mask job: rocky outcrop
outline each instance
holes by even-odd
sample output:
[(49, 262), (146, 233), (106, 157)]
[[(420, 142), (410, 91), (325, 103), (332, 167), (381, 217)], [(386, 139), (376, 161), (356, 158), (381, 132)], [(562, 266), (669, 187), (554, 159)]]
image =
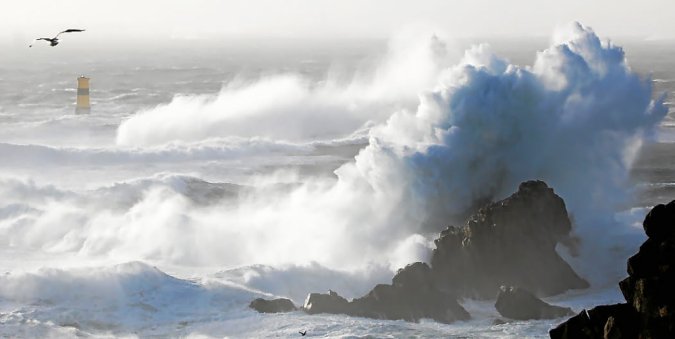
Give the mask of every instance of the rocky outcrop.
[(501, 285), (519, 286), (541, 296), (555, 295), (570, 289), (585, 288), (589, 286), (587, 282), (576, 274), (573, 270), (555, 251), (556, 244), (569, 238), (571, 223), (563, 200), (542, 181), (529, 181), (521, 184), (517, 192), (503, 200), (488, 204), (470, 217), (464, 227), (448, 227), (435, 242), (436, 246), (431, 261), (432, 271), (436, 285), (463, 297), (493, 298)]
[(350, 314), (352, 309), (350, 306), (349, 301), (339, 295), (333, 291), (329, 291), (329, 294), (313, 293), (309, 294), (305, 301), (303, 308), (304, 311), (309, 314), (325, 313), (340, 314)]
[(457, 301), (455, 296), (437, 289), (432, 283), (430, 267), (425, 263), (417, 262), (400, 270), (392, 280), (392, 285), (377, 285), (372, 291), (362, 298), (355, 299), (352, 303), (355, 308), (355, 314), (372, 318), (414, 321), (424, 318), (432, 319), (442, 323), (449, 323), (459, 320), (466, 320), (470, 318), (469, 314)]
[(291, 300), (283, 298), (268, 300), (260, 298), (257, 298), (250, 303), (249, 307), (261, 313), (275, 313), (295, 311), (297, 309)]
[(587, 339), (596, 338), (637, 338), (637, 331), (636, 314), (633, 308), (626, 304), (617, 304), (613, 305), (605, 305), (596, 307), (590, 310), (584, 310), (549, 332), (551, 338)]
[(366, 296), (355, 299), (350, 302), (331, 291), (327, 294), (312, 293), (308, 297), (303, 308), (308, 313), (337, 313), (370, 318), (395, 320), (418, 321), (423, 318), (427, 318), (444, 323), (449, 323), (459, 320), (466, 320), (470, 318), (469, 314), (457, 301), (455, 296), (439, 290), (431, 284), (430, 269), (427, 264), (418, 262), (407, 266), (399, 271), (393, 279), (391, 285), (383, 284), (376, 285)]
[(619, 285), (627, 303), (608, 306), (599, 306), (589, 311), (584, 311), (550, 331), (551, 338), (669, 338), (675, 338), (675, 200), (668, 204), (655, 206), (644, 219), (643, 226), (648, 238), (639, 249), (638, 253), (628, 260), (627, 269), (629, 277), (620, 282)]
[(522, 288), (502, 286), (498, 295), (495, 307), (502, 316), (512, 319), (519, 320), (544, 319), (549, 319), (558, 318), (574, 314), (570, 308), (562, 307), (548, 304)]
[[(327, 294), (313, 293), (308, 296), (303, 309), (308, 313), (337, 313), (381, 319), (401, 319), (411, 321), (427, 318), (446, 323), (470, 318), (469, 314), (457, 301), (457, 297), (493, 298), (502, 285), (515, 285), (544, 296), (561, 293), (569, 289), (588, 287), (588, 283), (577, 275), (555, 250), (556, 244), (569, 238), (571, 223), (563, 200), (542, 181), (529, 181), (521, 184), (517, 192), (503, 200), (487, 205), (471, 216), (464, 227), (450, 227), (442, 232), (436, 241), (430, 266), (424, 263), (414, 263), (398, 271), (391, 285), (381, 284), (376, 286), (365, 296), (349, 301), (334, 292)], [(503, 296), (504, 312), (514, 319), (536, 319), (566, 316), (569, 310), (547, 304), (530, 294), (516, 293)]]

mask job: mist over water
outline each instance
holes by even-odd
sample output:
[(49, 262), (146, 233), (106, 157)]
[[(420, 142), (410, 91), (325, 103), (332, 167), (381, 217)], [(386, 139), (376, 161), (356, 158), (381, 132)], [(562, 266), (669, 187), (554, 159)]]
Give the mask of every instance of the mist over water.
[[(108, 65), (87, 64), (92, 76), (93, 114), (77, 117), (65, 103), (72, 99), (74, 78), (59, 71), (38, 96), (26, 88), (10, 91), (10, 84), (22, 87), (18, 71), (3, 70), (4, 88), (1, 95), (0, 236), (1, 267), (7, 271), (0, 292), (5, 323), (16, 324), (20, 319), (36, 319), (48, 334), (58, 336), (64, 323), (84, 331), (122, 333), (148, 330), (138, 317), (161, 327), (184, 321), (199, 324), (251, 317), (244, 305), (256, 296), (286, 295), (298, 303), (307, 292), (335, 289), (347, 297), (361, 296), (376, 283), (389, 281), (393, 271), (413, 261), (426, 260), (438, 232), (481, 202), (505, 198), (525, 179), (543, 179), (563, 197), (574, 220), (578, 249), (560, 248), (580, 274), (597, 286), (613, 285), (623, 273), (625, 259), (643, 239), (634, 223), (643, 217), (642, 205), (634, 203), (634, 183), (629, 176), (641, 145), (668, 135), (664, 92), (673, 89), (633, 70), (631, 52), (597, 37), (590, 29), (575, 23), (555, 33), (549, 47), (532, 55), (533, 62), (514, 64), (483, 44), (461, 49), (458, 43), (427, 32), (406, 32), (392, 39), (377, 56), (347, 57), (347, 66), (317, 58), (290, 70), (260, 62), (261, 71), (239, 70), (231, 67), (195, 68), (187, 64), (134, 68), (105, 73)], [(91, 298), (110, 309), (100, 314), (84, 300)], [(181, 325), (181, 333), (192, 333), (202, 325)], [(165, 308), (176, 299), (186, 313)], [(246, 320), (238, 320), (243, 332), (252, 330)], [(201, 330), (223, 336), (223, 327)], [(64, 293), (46, 292), (47, 285)]]
[(449, 52), (445, 43), (435, 36), (428, 37), (406, 32), (390, 42), (386, 55), (380, 59), (374, 69), (357, 69), (350, 77), (330, 72), (322, 79), (315, 81), (301, 74), (287, 73), (266, 76), (250, 81), (235, 78), (226, 84), (217, 95), (177, 96), (169, 103), (140, 112), (121, 124), (117, 134), (117, 144), (122, 145), (146, 145), (159, 144), (177, 140), (184, 141), (202, 140), (211, 137), (237, 136), (244, 137), (264, 137), (279, 140), (309, 140), (344, 137), (373, 123), (383, 122), (393, 111), (406, 108), (411, 109), (417, 104), (419, 91), (434, 85), (441, 70), (450, 63)]

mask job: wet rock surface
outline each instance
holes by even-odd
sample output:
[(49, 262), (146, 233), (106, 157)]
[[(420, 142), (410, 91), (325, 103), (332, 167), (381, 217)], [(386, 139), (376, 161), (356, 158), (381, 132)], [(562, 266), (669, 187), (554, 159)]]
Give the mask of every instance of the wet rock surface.
[(599, 306), (589, 311), (584, 311), (550, 331), (550, 338), (675, 338), (675, 245), (675, 200), (668, 204), (655, 206), (644, 219), (643, 226), (649, 238), (640, 248), (637, 254), (628, 259), (627, 270), (629, 276), (618, 284), (627, 302), (628, 303), (608, 306)]
[(348, 300), (340, 296), (335, 291), (330, 291), (326, 294), (318, 293), (313, 293), (309, 294), (302, 308), (308, 314), (326, 313), (341, 314), (349, 314), (351, 309)]
[(261, 313), (275, 313), (288, 312), (297, 310), (297, 309), (291, 300), (283, 298), (268, 300), (261, 298), (257, 298), (250, 303), (249, 307)]
[(384, 284), (376, 285), (368, 294), (360, 298), (355, 299), (350, 302), (332, 291), (327, 294), (312, 293), (308, 297), (303, 308), (308, 313), (334, 313), (379, 319), (403, 320), (416, 322), (424, 318), (432, 319), (444, 323), (449, 323), (459, 320), (466, 320), (470, 318), (469, 314), (457, 301), (455, 296), (436, 289), (431, 283), (429, 265), (419, 262), (407, 266), (399, 271), (392, 281), (392, 285)]
[(577, 338), (581, 339), (588, 338), (637, 338), (637, 333), (636, 312), (628, 304), (617, 304), (598, 306), (589, 310), (584, 310), (549, 332), (551, 338)]
[(472, 297), (484, 299), (494, 298), (501, 285), (518, 286), (541, 296), (555, 295), (571, 289), (588, 288), (588, 283), (576, 274), (572, 268), (558, 254), (555, 249), (557, 244), (568, 239), (571, 229), (571, 223), (563, 200), (542, 181), (527, 181), (520, 185), (518, 191), (506, 199), (488, 204), (472, 215), (463, 227), (448, 227), (435, 242), (436, 246), (431, 261), (431, 266), (436, 284), (462, 297)]
[(571, 289), (588, 287), (588, 283), (577, 275), (555, 250), (556, 244), (569, 238), (571, 223), (563, 200), (542, 181), (527, 181), (520, 185), (518, 191), (506, 199), (488, 204), (471, 216), (463, 227), (450, 227), (443, 231), (436, 241), (430, 266), (422, 262), (413, 263), (398, 271), (390, 285), (384, 284), (377, 285), (365, 296), (349, 301), (333, 292), (327, 294), (313, 293), (308, 296), (303, 309), (308, 313), (336, 313), (381, 319), (400, 319), (411, 321), (427, 318), (446, 323), (470, 318), (468, 312), (458, 303), (457, 298), (494, 298), (502, 285), (515, 285), (533, 292), (525, 296), (521, 293), (503, 296), (502, 302), (516, 296), (514, 303), (504, 305), (505, 312), (515, 319), (533, 319), (554, 318), (570, 314), (569, 310), (544, 303), (533, 295), (553, 295)]
[(521, 288), (515, 287), (502, 286), (498, 295), (495, 307), (500, 314), (504, 317), (517, 320), (550, 319), (573, 315), (572, 309), (549, 304), (541, 300), (531, 293)]

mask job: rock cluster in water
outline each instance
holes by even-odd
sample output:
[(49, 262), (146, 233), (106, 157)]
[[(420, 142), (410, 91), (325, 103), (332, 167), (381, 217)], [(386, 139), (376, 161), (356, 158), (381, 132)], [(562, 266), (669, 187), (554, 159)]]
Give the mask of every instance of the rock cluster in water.
[(327, 294), (313, 293), (308, 296), (303, 309), (307, 313), (332, 313), (383, 319), (416, 321), (424, 317), (447, 323), (470, 318), (468, 312), (457, 302), (457, 298), (495, 298), (502, 285), (518, 286), (515, 295), (502, 295), (509, 304), (504, 306), (504, 316), (516, 319), (535, 319), (567, 315), (568, 310), (549, 305), (536, 298), (533, 294), (545, 296), (556, 294), (572, 289), (588, 287), (588, 283), (577, 275), (555, 250), (556, 245), (568, 238), (571, 231), (571, 223), (563, 200), (542, 181), (529, 181), (521, 184), (517, 192), (503, 200), (486, 205), (471, 216), (463, 227), (448, 227), (435, 242), (431, 265), (419, 262), (411, 264), (398, 271), (390, 284), (378, 284), (365, 296), (349, 301), (332, 291)]
[(391, 284), (378, 284), (365, 296), (355, 299), (350, 302), (331, 291), (327, 294), (312, 293), (308, 296), (303, 308), (308, 313), (337, 313), (379, 319), (418, 321), (423, 318), (427, 318), (444, 323), (449, 323), (459, 320), (466, 320), (470, 318), (469, 314), (457, 301), (455, 296), (436, 288), (431, 282), (429, 266), (425, 263), (417, 262), (399, 270), (393, 279)]
[(641, 246), (637, 254), (628, 259), (627, 268), (629, 276), (618, 284), (627, 302), (622, 304), (599, 306), (587, 311), (583, 311), (550, 331), (550, 335), (552, 339), (575, 338), (675, 338), (675, 200), (666, 205), (661, 204), (654, 207), (645, 218), (643, 226), (648, 238)]

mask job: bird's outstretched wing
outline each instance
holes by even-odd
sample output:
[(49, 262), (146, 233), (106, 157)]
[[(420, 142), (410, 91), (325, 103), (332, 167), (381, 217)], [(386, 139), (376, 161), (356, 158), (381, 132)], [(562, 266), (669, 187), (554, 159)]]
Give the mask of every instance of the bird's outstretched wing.
[(57, 34), (55, 38), (56, 38), (60, 35), (64, 33), (80, 32), (84, 32), (86, 30), (82, 29), (67, 29), (63, 31), (62, 31)]
[(50, 41), (53, 39), (51, 38), (37, 38), (35, 39), (34, 39), (33, 43), (30, 44), (29, 47), (32, 47), (35, 42), (41, 40)]

